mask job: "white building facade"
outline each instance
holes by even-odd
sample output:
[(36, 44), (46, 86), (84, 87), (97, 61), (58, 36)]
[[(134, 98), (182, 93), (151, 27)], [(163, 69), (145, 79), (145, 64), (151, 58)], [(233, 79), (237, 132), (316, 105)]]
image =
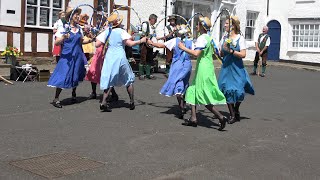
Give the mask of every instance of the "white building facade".
[[(175, 13), (188, 17), (197, 12), (200, 12), (205, 15), (210, 17), (213, 24), (221, 9), (227, 8), (233, 15), (237, 15), (241, 22), (241, 31), (245, 37), (247, 44), (248, 50), (246, 59), (253, 60), (255, 53), (255, 42), (258, 36), (262, 31), (263, 26), (267, 25), (269, 28), (269, 34), (271, 37), (271, 44), (269, 48), (268, 60), (290, 60), (316, 63), (320, 63), (320, 0), (234, 0), (200, 0), (196, 1), (190, 0), (174, 0), (173, 2), (175, 7), (173, 8)], [(223, 33), (223, 28), (225, 17), (218, 19), (214, 27), (215, 39), (220, 39)]]
[[(112, 1), (100, 0), (19, 0), (15, 3), (11, 0), (0, 0), (0, 53), (8, 45), (19, 47), (26, 56), (51, 56), (52, 46), (53, 41), (52, 34), (52, 26), (57, 18), (57, 12), (65, 8), (69, 3), (73, 6), (85, 3), (91, 5), (96, 8), (101, 4), (110, 12), (112, 4), (123, 5), (127, 5), (133, 7), (137, 12), (142, 21), (147, 21), (150, 14), (156, 14), (159, 22), (164, 17), (173, 13), (181, 15), (188, 19), (195, 13), (200, 12), (206, 16), (210, 16), (213, 24), (216, 21), (213, 32), (215, 39), (219, 40), (224, 32), (223, 28), (225, 17), (216, 18), (222, 9), (227, 8), (233, 15), (237, 15), (241, 22), (241, 30), (246, 39), (248, 50), (246, 59), (253, 60), (255, 53), (254, 43), (266, 24), (269, 28), (269, 33), (271, 37), (271, 44), (269, 48), (269, 60), (279, 60), (277, 59), (320, 63), (320, 0), (211, 0), (116, 0)], [(130, 23), (135, 26), (140, 23), (137, 15), (131, 10), (123, 10), (118, 11), (123, 15), (130, 18)], [(158, 36), (162, 36), (164, 27), (167, 23), (164, 19), (160, 24), (157, 29)], [(92, 10), (87, 7), (83, 7), (83, 12), (92, 15)], [(190, 21), (194, 28), (197, 21), (197, 17)], [(123, 24), (128, 26), (126, 17)], [(185, 23), (178, 18), (178, 23)]]

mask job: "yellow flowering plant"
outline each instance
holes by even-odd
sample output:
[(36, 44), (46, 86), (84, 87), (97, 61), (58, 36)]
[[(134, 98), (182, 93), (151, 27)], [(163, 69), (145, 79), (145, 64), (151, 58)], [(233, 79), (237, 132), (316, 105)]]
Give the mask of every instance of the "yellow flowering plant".
[(1, 56), (11, 56), (18, 57), (24, 54), (20, 52), (18, 48), (10, 46), (7, 46), (5, 50), (1, 53)]

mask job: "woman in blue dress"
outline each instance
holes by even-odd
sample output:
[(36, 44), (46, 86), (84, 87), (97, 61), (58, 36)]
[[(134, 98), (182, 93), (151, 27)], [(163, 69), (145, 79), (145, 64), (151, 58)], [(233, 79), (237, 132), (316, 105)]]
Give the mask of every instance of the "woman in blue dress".
[[(254, 95), (255, 91), (251, 82), (248, 74), (245, 68), (242, 60), (246, 55), (246, 47), (244, 37), (240, 33), (240, 22), (236, 16), (231, 17), (230, 34), (228, 39), (225, 35), (220, 42), (221, 46), (220, 52), (222, 58), (223, 56), (222, 65), (218, 81), (219, 87), (225, 96), (230, 114), (230, 118), (228, 122), (231, 124), (237, 121), (240, 121), (240, 115), (239, 108), (241, 103), (244, 99), (246, 93)], [(229, 20), (227, 20), (224, 26), (226, 31), (229, 32)]]
[[(185, 45), (188, 49), (193, 49), (193, 44), (192, 40), (188, 38), (190, 31), (191, 30), (184, 25), (180, 25), (182, 26), (178, 26), (178, 37), (172, 39), (164, 43), (165, 44), (159, 43), (153, 43), (150, 39), (147, 43), (159, 48), (167, 48), (171, 51), (173, 51), (173, 57), (168, 78), (168, 79), (161, 89), (160, 94), (170, 97), (176, 95), (180, 110), (179, 117), (181, 120), (183, 117), (186, 112), (184, 96), (187, 89), (189, 85), (190, 74), (191, 75), (192, 66), (189, 54), (182, 50), (178, 46), (179, 42), (183, 41)], [(184, 38), (180, 36), (186, 37)]]
[(112, 24), (112, 28), (106, 30), (97, 37), (96, 48), (103, 44), (107, 43), (108, 48), (104, 59), (103, 67), (101, 72), (100, 85), (100, 89), (104, 91), (102, 102), (100, 105), (100, 110), (103, 111), (111, 112), (111, 108), (107, 102), (107, 98), (113, 86), (126, 86), (130, 99), (130, 110), (135, 109), (134, 100), (134, 90), (133, 85), (135, 78), (135, 76), (127, 59), (124, 47), (126, 45), (131, 47), (142, 43), (146, 42), (146, 38), (142, 38), (141, 40), (135, 41), (131, 40), (131, 35), (121, 28), (121, 23), (123, 19), (123, 16), (114, 13), (108, 17), (108, 23)]
[[(72, 88), (72, 97), (71, 102), (76, 104), (76, 89), (80, 81), (83, 81), (86, 72), (85, 67), (85, 57), (82, 48), (82, 44), (84, 44), (92, 42), (92, 39), (88, 39), (87, 41), (83, 41), (83, 33), (79, 24), (78, 26), (81, 9), (76, 9), (71, 19), (70, 24), (70, 32), (65, 32), (65, 28), (59, 28), (55, 35), (57, 38), (55, 41), (55, 45), (63, 45), (61, 54), (60, 59), (55, 69), (48, 82), (48, 87), (55, 87), (56, 89), (55, 97), (52, 103), (56, 108), (63, 108), (59, 100), (59, 96), (63, 88), (64, 89), (68, 89)], [(68, 7), (66, 11), (66, 19), (69, 19), (74, 8)]]

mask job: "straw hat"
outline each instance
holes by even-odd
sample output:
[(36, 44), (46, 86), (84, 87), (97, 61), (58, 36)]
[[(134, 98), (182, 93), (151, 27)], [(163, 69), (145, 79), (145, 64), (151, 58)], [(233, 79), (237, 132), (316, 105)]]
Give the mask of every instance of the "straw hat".
[(83, 26), (87, 24), (88, 24), (88, 22), (89, 16), (86, 14), (81, 14), (80, 17), (79, 25), (82, 26)]
[(170, 20), (174, 20), (172, 19), (176, 20), (176, 17), (172, 15), (168, 17), (168, 22), (170, 22)]
[(112, 13), (107, 19), (108, 22), (112, 24), (112, 27), (116, 27), (120, 24), (121, 24), (123, 20), (123, 16), (116, 13)]
[(190, 27), (184, 24), (182, 24), (176, 28), (180, 31), (178, 31), (180, 35), (181, 34), (190, 33), (191, 31)]
[(199, 20), (204, 28), (206, 28), (204, 29), (208, 31), (209, 29), (210, 31), (211, 25), (212, 27), (210, 19), (207, 17), (200, 16), (199, 19)]
[(240, 24), (240, 20), (239, 20), (238, 16), (231, 16), (231, 20), (232, 18), (235, 24), (236, 23), (238, 26)]
[[(68, 17), (69, 19), (72, 12), (73, 12), (74, 8), (71, 7), (67, 7), (66, 11), (65, 11), (67, 19)], [(83, 9), (77, 8), (75, 11), (75, 13), (77, 13), (81, 14), (82, 10)]]
[(238, 17), (239, 16), (231, 16), (232, 21), (231, 25), (235, 27), (235, 29), (233, 29), (237, 32), (235, 33), (240, 33), (240, 21)]

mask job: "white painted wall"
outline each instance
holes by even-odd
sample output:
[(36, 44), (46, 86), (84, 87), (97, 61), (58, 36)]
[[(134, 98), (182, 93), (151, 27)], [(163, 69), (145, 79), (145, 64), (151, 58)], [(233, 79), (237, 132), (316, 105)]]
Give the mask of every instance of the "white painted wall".
[(25, 35), (25, 39), (24, 48), (25, 52), (32, 52), (31, 41), (32, 41), (31, 37), (32, 37), (30, 32), (26, 32)]
[[(320, 18), (320, 1), (318, 0), (301, 3), (296, 3), (296, 0), (269, 1), (269, 16), (267, 16), (267, 5), (265, 0), (238, 0), (237, 2), (235, 15), (237, 15), (241, 22), (241, 30), (243, 33), (245, 32), (246, 14), (247, 11), (255, 11), (260, 13), (256, 22), (255, 31), (255, 40), (262, 31), (262, 27), (272, 20), (277, 20), (281, 25), (281, 34), (280, 55), (280, 59), (289, 60), (303, 61), (308, 62), (316, 62), (320, 63), (320, 50), (311, 52), (296, 51), (290, 51), (291, 44), (291, 26), (288, 19), (289, 17), (302, 18), (298, 21), (306, 22), (304, 18), (314, 17), (312, 18)], [(247, 53), (246, 60), (253, 60), (255, 55), (254, 41), (247, 41)]]
[(20, 33), (13, 33), (13, 46), (19, 49), (20, 51)]
[[(15, 0), (0, 0), (0, 25), (6, 26), (19, 27), (20, 27), (21, 23), (21, 1)], [(8, 15), (7, 10), (14, 10), (15, 12), (15, 14), (9, 14)]]
[(47, 34), (41, 33), (37, 33), (37, 52), (49, 52), (48, 44), (49, 40), (49, 35)]
[(7, 32), (4, 32), (0, 31), (0, 51), (4, 51), (6, 47), (7, 43)]

